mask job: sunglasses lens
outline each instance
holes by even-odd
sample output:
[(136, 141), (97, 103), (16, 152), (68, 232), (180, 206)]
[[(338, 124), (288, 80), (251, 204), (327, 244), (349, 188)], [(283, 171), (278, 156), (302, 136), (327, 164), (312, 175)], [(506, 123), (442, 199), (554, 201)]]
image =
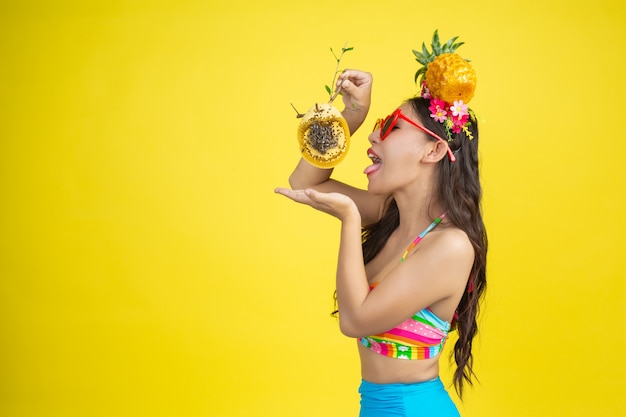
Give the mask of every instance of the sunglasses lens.
[(373, 132), (379, 129), (380, 129), (381, 123), (382, 123), (382, 119), (377, 119), (377, 121), (375, 123), (373, 130)]
[(395, 118), (391, 116), (390, 116), (383, 120), (381, 128), (381, 138), (385, 138), (389, 133), (394, 125)]

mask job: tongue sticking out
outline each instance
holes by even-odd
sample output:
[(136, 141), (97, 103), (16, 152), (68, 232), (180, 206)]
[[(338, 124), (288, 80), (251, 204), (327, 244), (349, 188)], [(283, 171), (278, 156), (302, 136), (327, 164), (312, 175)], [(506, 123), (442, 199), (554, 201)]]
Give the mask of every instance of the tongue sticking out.
[(371, 165), (365, 168), (364, 173), (364, 174), (369, 175), (374, 172), (378, 170), (381, 166), (381, 164), (380, 162), (376, 162)]

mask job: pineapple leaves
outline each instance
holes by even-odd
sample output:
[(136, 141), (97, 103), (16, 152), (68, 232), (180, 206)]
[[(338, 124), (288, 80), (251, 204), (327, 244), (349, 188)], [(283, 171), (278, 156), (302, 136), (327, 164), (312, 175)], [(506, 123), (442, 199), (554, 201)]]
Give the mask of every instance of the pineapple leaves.
[(417, 62), (423, 65), (427, 65), (428, 63), (432, 61), (432, 57), (430, 53), (428, 51), (425, 45), (423, 43), (422, 48), (422, 52), (420, 52), (414, 49), (412, 51), (415, 57)]
[(457, 49), (465, 43), (466, 42), (458, 42), (460, 43), (453, 44), (451, 48), (451, 52), (455, 52), (456, 50)]
[(423, 66), (425, 67), (421, 67), (416, 73), (414, 78), (414, 82), (417, 84), (419, 78), (423, 77), (426, 71), (427, 67)]
[(441, 54), (442, 52), (441, 45), (438, 33), (438, 30), (435, 30), (432, 41), (432, 45), (434, 55), (436, 56)]
[(454, 52), (457, 48), (463, 44), (465, 43), (463, 42), (456, 44), (453, 43), (459, 38), (456, 36), (447, 41), (443, 48), (445, 52)]
[(427, 70), (428, 64), (434, 61), (436, 57), (443, 54), (454, 53), (458, 48), (464, 44), (464, 42), (455, 42), (460, 36), (455, 36), (442, 45), (437, 28), (433, 35), (431, 43), (432, 52), (426, 47), (425, 43), (422, 43), (421, 52), (416, 50), (412, 50), (417, 62), (418, 62), (424, 66), (418, 70), (415, 75), (415, 81), (417, 82), (419, 78), (424, 76)]
[(425, 45), (425, 43), (423, 43), (422, 46), (422, 52), (428, 63), (428, 59), (430, 56), (431, 55)]

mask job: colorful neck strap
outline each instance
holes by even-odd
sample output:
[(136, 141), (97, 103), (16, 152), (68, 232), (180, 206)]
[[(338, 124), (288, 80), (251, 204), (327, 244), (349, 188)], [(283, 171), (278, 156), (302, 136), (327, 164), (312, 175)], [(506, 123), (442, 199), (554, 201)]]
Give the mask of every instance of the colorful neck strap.
[(403, 262), (408, 254), (424, 237), (427, 234), (445, 218), (445, 213), (442, 213), (439, 217), (434, 220), (423, 232), (419, 234), (416, 238), (409, 246), (404, 253), (401, 259), (401, 262)]

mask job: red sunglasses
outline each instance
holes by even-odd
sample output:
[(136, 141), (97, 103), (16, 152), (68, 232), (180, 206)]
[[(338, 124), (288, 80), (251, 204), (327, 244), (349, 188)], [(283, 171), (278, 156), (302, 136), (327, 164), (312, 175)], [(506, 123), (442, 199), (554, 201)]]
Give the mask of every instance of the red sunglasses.
[(411, 120), (402, 113), (400, 109), (396, 109), (392, 114), (383, 119), (378, 119), (375, 124), (373, 131), (380, 129), (380, 140), (382, 141), (386, 139), (391, 132), (397, 121), (400, 118), (406, 121), (436, 139), (444, 142), (447, 147), (447, 152), (451, 162), (455, 162), (456, 158), (449, 147), (448, 142), (427, 128)]

